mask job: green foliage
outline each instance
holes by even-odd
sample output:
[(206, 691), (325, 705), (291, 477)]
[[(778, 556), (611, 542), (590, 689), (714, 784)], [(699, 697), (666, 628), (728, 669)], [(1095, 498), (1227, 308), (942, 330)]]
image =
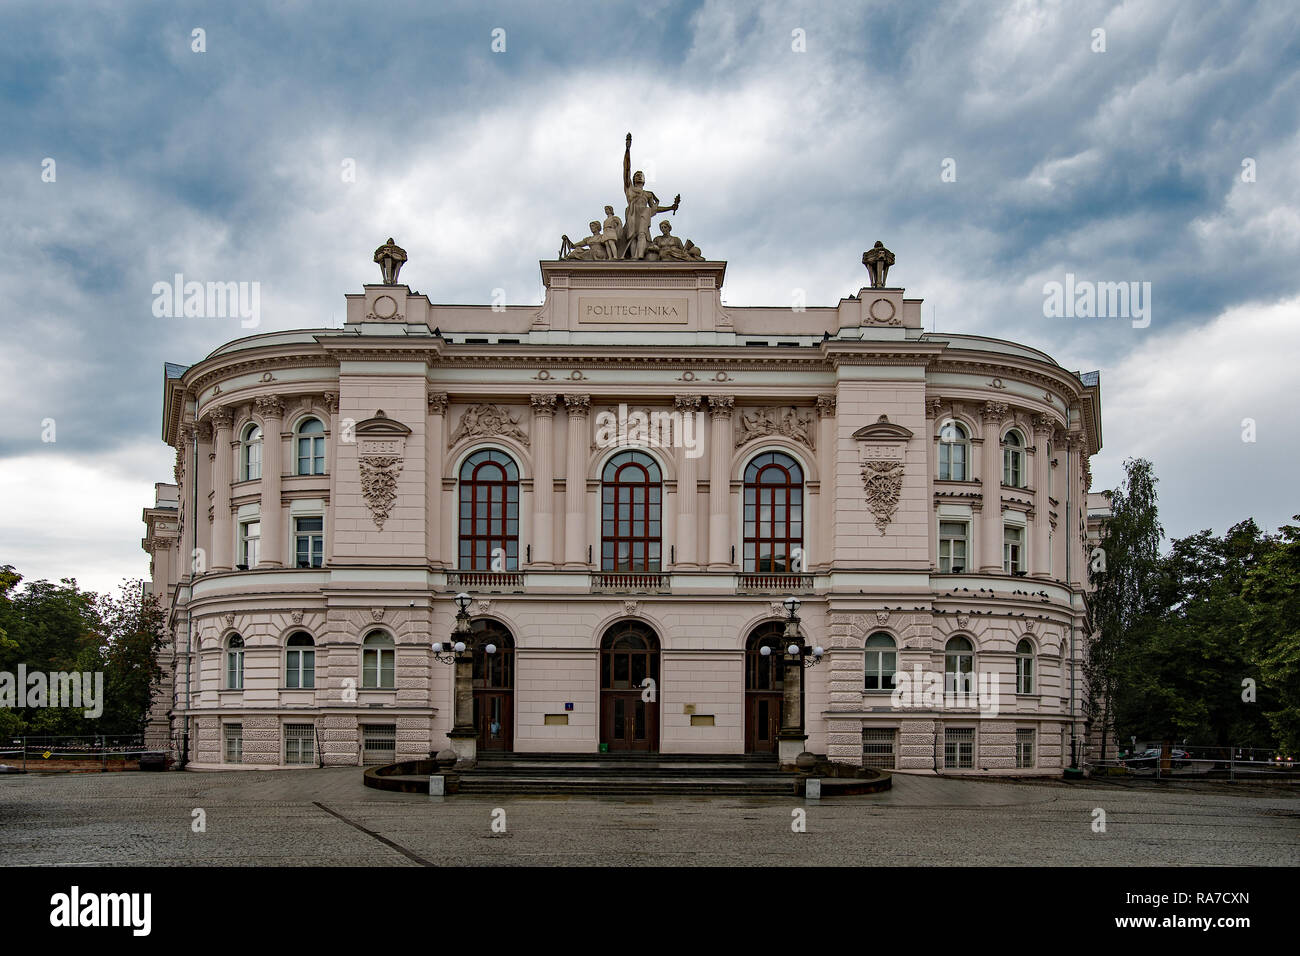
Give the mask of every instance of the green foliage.
[(120, 596), (102, 596), (80, 590), (74, 579), (63, 579), (58, 585), (41, 579), (19, 588), (22, 578), (12, 566), (0, 567), (0, 671), (16, 674), (21, 663), (28, 673), (103, 672), (103, 713), (97, 718), (86, 718), (83, 709), (53, 707), (0, 709), (0, 735), (120, 735), (141, 733), (147, 721), (150, 703), (160, 671), (157, 660), (165, 632), (165, 613), (154, 596), (143, 596), (140, 581), (125, 582)]
[[(1172, 541), (1168, 554), (1152, 556), (1151, 539), (1158, 526), (1148, 464), (1129, 462), (1128, 487), (1116, 493), (1116, 517), (1104, 531), (1107, 571), (1094, 576), (1096, 591), (1090, 603), (1092, 625), (1097, 632), (1087, 672), (1099, 716), (1119, 739), (1187, 741), (1198, 745), (1278, 747), (1296, 754), (1300, 746), (1300, 528), (1286, 525), (1277, 536), (1265, 535), (1252, 519), (1240, 522), (1220, 538), (1208, 530)], [(1254, 700), (1243, 694), (1245, 683), (1255, 686)]]

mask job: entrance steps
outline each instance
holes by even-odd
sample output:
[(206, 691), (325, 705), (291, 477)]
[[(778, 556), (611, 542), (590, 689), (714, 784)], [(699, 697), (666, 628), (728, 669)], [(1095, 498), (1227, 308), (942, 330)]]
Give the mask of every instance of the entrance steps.
[(611, 754), (573, 753), (508, 753), (480, 752), (476, 769), (459, 772), (459, 793), (490, 795), (531, 794), (571, 794), (622, 796), (645, 795), (795, 795), (796, 775), (779, 771), (775, 755), (621, 753)]

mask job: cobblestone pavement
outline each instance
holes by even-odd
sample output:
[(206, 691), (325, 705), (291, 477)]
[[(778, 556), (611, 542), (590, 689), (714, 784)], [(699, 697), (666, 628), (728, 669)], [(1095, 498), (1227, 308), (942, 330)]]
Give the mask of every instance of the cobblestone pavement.
[[(1109, 783), (1005, 782), (897, 775), (888, 794), (818, 801), (784, 798), (424, 797), (365, 789), (358, 768), (326, 768), (301, 771), (0, 776), (0, 865), (636, 865), (1020, 865), (1152, 864), (1300, 865), (1300, 794), (1283, 788), (1251, 787), (1117, 786)], [(793, 810), (806, 809), (806, 832), (792, 832)], [(493, 812), (505, 810), (506, 833), (492, 833)], [(193, 810), (206, 813), (206, 832), (192, 832)], [(1106, 813), (1106, 832), (1093, 832), (1096, 807)]]

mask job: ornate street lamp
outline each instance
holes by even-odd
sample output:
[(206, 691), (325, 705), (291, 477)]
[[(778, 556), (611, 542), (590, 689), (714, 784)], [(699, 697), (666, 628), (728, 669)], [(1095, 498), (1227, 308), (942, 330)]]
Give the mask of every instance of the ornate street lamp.
[[(432, 647), (434, 659), (442, 663), (455, 665), (453, 689), (454, 709), (454, 725), (448, 736), (458, 757), (456, 766), (462, 768), (475, 766), (476, 760), (476, 745), (478, 733), (473, 721), (473, 669), (474, 645), (468, 608), (471, 602), (470, 594), (461, 592), (454, 597), (457, 610), (451, 641), (445, 642), (433, 642)], [(495, 644), (485, 643), (482, 649), (486, 654), (495, 654), (497, 650)]]
[[(801, 602), (797, 597), (789, 596), (782, 603), (788, 614), (783, 635), (784, 642), (781, 725), (777, 735), (779, 760), (782, 765), (793, 765), (804, 760), (813, 761), (811, 753), (804, 758), (807, 735), (805, 731), (805, 705), (804, 670), (821, 662), (825, 650), (820, 646), (810, 647), (805, 644), (800, 633), (798, 612)], [(773, 649), (766, 645), (760, 648), (760, 655), (769, 656)]]

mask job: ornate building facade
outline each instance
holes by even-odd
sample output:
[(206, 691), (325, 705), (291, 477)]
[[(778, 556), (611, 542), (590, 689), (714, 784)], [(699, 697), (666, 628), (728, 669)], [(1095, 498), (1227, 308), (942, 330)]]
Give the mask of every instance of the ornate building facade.
[[(376, 253), (385, 281), (348, 296), (345, 327), (252, 335), (164, 373), (163, 439), (176, 449), (175, 485), (159, 485), (157, 505), (145, 511), (154, 590), (170, 606), (172, 637), (152, 732), (193, 768), (352, 765), (428, 756), (454, 737), (456, 668), (432, 645), (455, 640), (458, 594), (465, 593), (473, 733), (478, 750), (738, 753), (777, 750), (787, 681), (799, 675), (803, 748), (849, 763), (939, 772), (1058, 773), (1082, 742), (1085, 567), (1105, 500), (1089, 494), (1089, 457), (1101, 447), (1099, 375), (1066, 371), (1040, 350), (979, 336), (924, 333), (920, 301), (887, 284), (879, 243), (866, 257), (872, 285), (828, 308), (730, 307), (720, 301), (726, 263), (670, 254), (603, 260), (591, 252), (594, 235), (540, 266), (547, 294), (541, 306), (440, 306), (396, 281), (405, 253), (390, 242)], [(798, 601), (799, 667), (784, 667), (793, 595)]]

